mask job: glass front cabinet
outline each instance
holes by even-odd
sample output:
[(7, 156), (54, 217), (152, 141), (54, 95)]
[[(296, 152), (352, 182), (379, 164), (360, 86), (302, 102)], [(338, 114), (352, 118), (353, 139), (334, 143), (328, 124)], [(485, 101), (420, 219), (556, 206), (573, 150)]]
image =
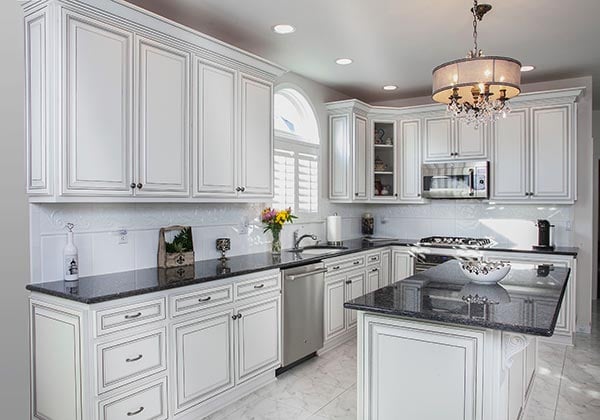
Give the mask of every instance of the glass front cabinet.
[(376, 201), (394, 201), (398, 200), (397, 170), (398, 166), (397, 155), (396, 121), (390, 120), (372, 120), (371, 125), (371, 157), (370, 168), (372, 175), (370, 178), (372, 183), (371, 188), (371, 200)]

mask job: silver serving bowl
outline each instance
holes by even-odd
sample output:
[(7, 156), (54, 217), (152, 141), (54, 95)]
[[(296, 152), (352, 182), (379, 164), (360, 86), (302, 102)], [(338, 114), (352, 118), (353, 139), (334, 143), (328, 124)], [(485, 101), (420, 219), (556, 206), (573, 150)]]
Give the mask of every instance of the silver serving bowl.
[(464, 261), (460, 263), (461, 270), (465, 275), (468, 278), (474, 283), (479, 284), (494, 284), (502, 280), (510, 272), (511, 268), (510, 263), (501, 261), (490, 261), (474, 260), (472, 261)]

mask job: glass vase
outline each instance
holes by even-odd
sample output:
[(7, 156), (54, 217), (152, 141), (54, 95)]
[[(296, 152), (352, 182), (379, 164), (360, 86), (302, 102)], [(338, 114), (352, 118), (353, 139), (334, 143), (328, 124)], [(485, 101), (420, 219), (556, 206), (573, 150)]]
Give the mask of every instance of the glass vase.
[(277, 254), (277, 255), (281, 254), (280, 230), (272, 230), (273, 241), (272, 242), (272, 254)]

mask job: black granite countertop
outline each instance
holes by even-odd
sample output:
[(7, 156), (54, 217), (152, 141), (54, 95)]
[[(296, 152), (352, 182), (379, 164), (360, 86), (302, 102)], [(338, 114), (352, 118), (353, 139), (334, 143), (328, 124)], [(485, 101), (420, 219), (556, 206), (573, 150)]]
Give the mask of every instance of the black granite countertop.
[[(452, 260), (346, 303), (345, 308), (410, 318), (435, 321), (450, 324), (466, 325), (540, 336), (549, 336), (553, 335), (570, 272), (569, 268), (520, 264), (512, 269), (508, 275), (497, 284), (483, 286), (472, 283), (462, 272), (459, 261)], [(473, 303), (468, 304), (462, 298), (470, 295), (489, 298), (494, 304)]]
[[(230, 257), (224, 264), (218, 259), (199, 261), (181, 271), (177, 269), (165, 270), (154, 268), (85, 277), (76, 282), (56, 281), (30, 284), (25, 287), (31, 291), (47, 294), (80, 302), (90, 304), (138, 295), (217, 280), (230, 277), (258, 272), (270, 269), (284, 269), (320, 261), (324, 259), (392, 245), (401, 246), (409, 246), (417, 244), (419, 240), (403, 239), (388, 239), (367, 241), (361, 238), (344, 241), (343, 245), (347, 249), (332, 249), (330, 253), (318, 255), (304, 255), (283, 250), (280, 256), (275, 256), (270, 253), (259, 253)], [(577, 248), (557, 248), (552, 254), (577, 256)], [(525, 252), (537, 252), (530, 249), (486, 248), (498, 251)]]

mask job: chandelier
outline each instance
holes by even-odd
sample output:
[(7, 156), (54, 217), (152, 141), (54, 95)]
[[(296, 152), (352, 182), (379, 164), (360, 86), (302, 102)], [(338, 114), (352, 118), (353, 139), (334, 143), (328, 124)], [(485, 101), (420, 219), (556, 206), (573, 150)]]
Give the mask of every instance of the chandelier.
[(469, 51), (466, 58), (451, 61), (440, 65), (433, 70), (433, 100), (447, 105), (448, 112), (456, 119), (464, 120), (467, 124), (476, 127), (494, 121), (511, 111), (507, 100), (520, 94), (521, 63), (513, 58), (494, 56), (486, 57), (478, 47), (477, 32), (477, 24), (492, 7), (488, 4), (480, 4), (475, 0), (471, 10), (473, 17), (473, 35), (474, 45), (473, 50)]

